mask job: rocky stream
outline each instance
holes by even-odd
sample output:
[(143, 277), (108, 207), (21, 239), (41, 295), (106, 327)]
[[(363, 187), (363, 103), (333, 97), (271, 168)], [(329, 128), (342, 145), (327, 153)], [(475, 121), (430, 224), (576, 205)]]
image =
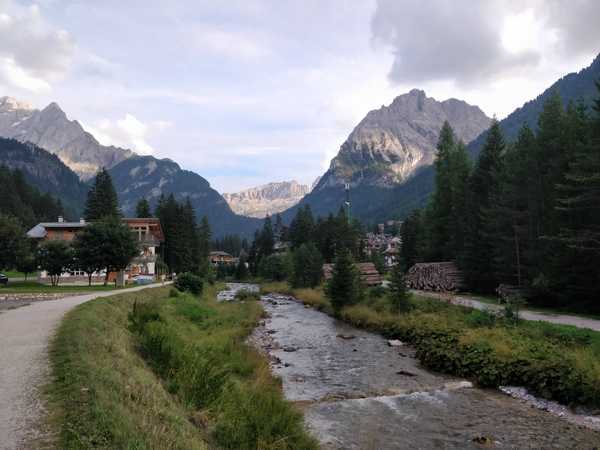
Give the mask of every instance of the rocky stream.
[[(250, 342), (269, 357), (274, 374), (281, 378), (285, 396), (304, 411), (307, 428), (321, 443), (324, 449), (365, 450), (419, 449), (468, 449), (489, 448), (512, 449), (600, 449), (599, 417), (577, 414), (565, 407), (530, 396), (523, 389), (507, 387), (502, 391), (476, 388), (468, 381), (430, 372), (421, 368), (412, 348), (398, 341), (389, 341), (376, 334), (357, 329), (305, 306), (290, 296), (270, 294), (261, 297), (267, 316), (250, 338)], [(243, 289), (244, 285), (235, 285), (232, 290)]]

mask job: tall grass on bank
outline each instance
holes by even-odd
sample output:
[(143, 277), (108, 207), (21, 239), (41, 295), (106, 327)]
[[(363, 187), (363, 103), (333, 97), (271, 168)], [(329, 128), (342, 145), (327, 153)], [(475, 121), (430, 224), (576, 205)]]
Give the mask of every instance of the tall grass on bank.
[[(472, 379), (481, 386), (494, 387), (505, 385), (525, 386), (537, 395), (567, 404), (576, 404), (600, 407), (600, 333), (571, 326), (550, 324), (543, 322), (520, 321), (518, 325), (497, 317), (490, 313), (449, 304), (433, 299), (411, 299), (412, 308), (410, 312), (398, 314), (392, 312), (384, 298), (371, 297), (363, 303), (341, 309), (340, 318), (358, 327), (381, 333), (386, 337), (400, 339), (416, 346), (417, 356), (423, 365), (430, 369)], [(328, 302), (321, 290), (296, 290), (284, 287), (284, 292), (324, 311), (329, 311)], [(265, 291), (275, 291), (281, 286), (265, 284)]]
[(53, 345), (52, 359), (56, 379), (52, 388), (53, 408), (56, 412), (55, 419), (61, 430), (59, 449), (199, 449), (210, 448), (267, 450), (316, 449), (318, 445), (305, 433), (301, 414), (284, 400), (278, 381), (271, 376), (267, 360), (243, 343), (263, 313), (259, 303), (251, 302), (219, 304), (214, 300), (215, 288), (211, 287), (199, 298), (163, 288), (96, 300), (74, 310), (65, 320)]
[(265, 449), (277, 450), (298, 449), (317, 449), (317, 444), (305, 431), (301, 414), (284, 400), (279, 381), (271, 376), (267, 360), (244, 343), (263, 313), (261, 305), (255, 301), (233, 302), (216, 303), (214, 291), (210, 291), (200, 300), (190, 295), (179, 295), (164, 302), (153, 300), (136, 304), (130, 316), (132, 328), (139, 337), (140, 352), (166, 384), (170, 392), (175, 395), (191, 410), (208, 421), (205, 428), (218, 448), (246, 450)]
[(56, 448), (68, 450), (75, 449), (153, 449), (196, 450), (207, 449), (204, 433), (188, 421), (189, 413), (178, 401), (165, 390), (161, 381), (149, 368), (137, 351), (135, 337), (128, 329), (128, 314), (134, 302), (143, 299), (160, 300), (167, 296), (167, 288), (153, 288), (142, 292), (118, 295), (95, 300), (84, 304), (71, 311), (64, 319), (52, 344), (50, 354), (53, 373), (53, 380), (49, 388), (51, 420), (58, 432)]

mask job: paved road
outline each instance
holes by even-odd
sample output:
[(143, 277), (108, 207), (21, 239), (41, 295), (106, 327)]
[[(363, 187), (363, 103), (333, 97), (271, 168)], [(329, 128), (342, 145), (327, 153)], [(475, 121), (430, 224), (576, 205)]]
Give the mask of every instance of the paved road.
[(159, 284), (131, 288), (125, 291), (105, 291), (34, 303), (24, 307), (0, 313), (0, 450), (19, 450), (24, 449), (23, 443), (40, 437), (39, 425), (44, 413), (44, 407), (40, 390), (49, 379), (50, 371), (48, 356), (48, 342), (66, 312), (77, 305), (97, 298), (159, 286)]
[[(542, 321), (550, 323), (576, 326), (580, 328), (586, 328), (600, 332), (600, 320), (584, 318), (584, 317), (561, 314), (545, 313), (523, 309), (519, 313), (520, 318), (532, 321)], [(465, 306), (481, 310), (502, 310), (504, 306), (486, 303), (467, 296), (443, 293), (430, 292), (413, 290), (412, 292), (420, 296), (436, 298), (442, 300), (449, 301), (454, 304)]]

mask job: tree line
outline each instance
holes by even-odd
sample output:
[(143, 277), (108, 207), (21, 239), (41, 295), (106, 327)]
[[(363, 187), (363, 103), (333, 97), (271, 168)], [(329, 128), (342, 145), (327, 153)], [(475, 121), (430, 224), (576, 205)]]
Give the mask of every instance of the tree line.
[(427, 207), (413, 212), (403, 223), (401, 229), (402, 244), (401, 257), (406, 268), (419, 261), (438, 261), (455, 260), (464, 273), (468, 289), (483, 293), (492, 293), (500, 283), (518, 287), (531, 302), (544, 305), (600, 310), (600, 305), (595, 299), (600, 298), (600, 196), (600, 82), (597, 83), (599, 94), (590, 111), (582, 102), (571, 102), (565, 107), (556, 91), (547, 101), (539, 117), (535, 132), (527, 123), (522, 125), (515, 143), (506, 143), (498, 121), (493, 121), (477, 161), (472, 165), (463, 144), (457, 140), (450, 126), (446, 122), (441, 131), (437, 147), (435, 190)]
[[(0, 200), (0, 270), (15, 269), (26, 274), (41, 270), (46, 271), (53, 285), (59, 284), (61, 274), (67, 271), (81, 271), (86, 273), (91, 284), (93, 274), (105, 271), (107, 283), (109, 273), (124, 270), (140, 252), (139, 244), (127, 225), (122, 222), (122, 214), (118, 205), (118, 198), (109, 173), (104, 169), (100, 170), (88, 192), (84, 214), (87, 225), (76, 234), (72, 242), (49, 240), (36, 245), (35, 241), (26, 237), (25, 230), (40, 221), (55, 221), (57, 216), (62, 215), (62, 208), (59, 202), (29, 186), (18, 171), (12, 172), (4, 167), (0, 167), (0, 186), (9, 193)], [(173, 195), (159, 198), (154, 216), (159, 218), (166, 238), (160, 247), (156, 270), (160, 272), (188, 272), (206, 277), (210, 269), (208, 258), (210, 249), (211, 231), (206, 217), (197, 225), (194, 211), (189, 200), (178, 202)], [(136, 208), (137, 217), (153, 217), (148, 201), (142, 198)]]

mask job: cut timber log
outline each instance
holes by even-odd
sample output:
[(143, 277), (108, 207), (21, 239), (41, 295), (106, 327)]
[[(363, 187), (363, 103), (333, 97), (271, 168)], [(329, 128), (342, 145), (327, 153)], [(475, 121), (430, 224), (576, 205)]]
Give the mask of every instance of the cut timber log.
[[(383, 280), (383, 276), (378, 272), (374, 264), (369, 262), (370, 263), (360, 263), (356, 264), (357, 269), (359, 270), (361, 281), (364, 285), (369, 286), (376, 286), (381, 285)], [(327, 281), (331, 278), (333, 270), (333, 264), (323, 264), (323, 271), (324, 277)]]
[(406, 281), (409, 288), (419, 290), (442, 292), (453, 292), (458, 291), (463, 288), (464, 284), (462, 274), (454, 262), (436, 262), (432, 263), (418, 263), (410, 268), (406, 276)]

